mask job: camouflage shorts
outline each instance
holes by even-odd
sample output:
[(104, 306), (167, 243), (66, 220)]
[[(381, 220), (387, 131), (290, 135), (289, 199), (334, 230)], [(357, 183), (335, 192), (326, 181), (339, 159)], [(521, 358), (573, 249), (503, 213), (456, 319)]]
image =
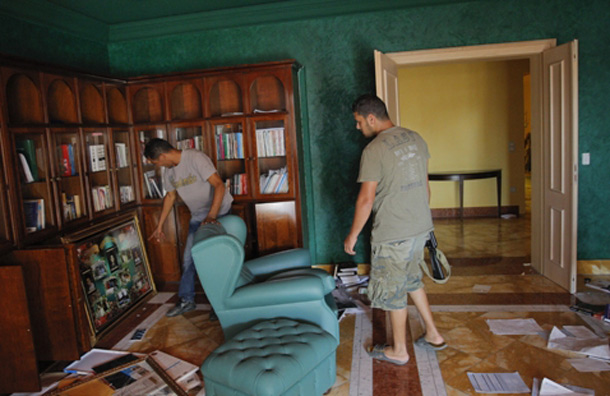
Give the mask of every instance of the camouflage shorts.
[(387, 310), (396, 310), (405, 308), (407, 304), (407, 293), (415, 291), (423, 287), (422, 277), (423, 275), (420, 266), (420, 261), (424, 260), (424, 248), (428, 233), (404, 240), (380, 243), (372, 243), (372, 261), (370, 279), (367, 293), (372, 307)]

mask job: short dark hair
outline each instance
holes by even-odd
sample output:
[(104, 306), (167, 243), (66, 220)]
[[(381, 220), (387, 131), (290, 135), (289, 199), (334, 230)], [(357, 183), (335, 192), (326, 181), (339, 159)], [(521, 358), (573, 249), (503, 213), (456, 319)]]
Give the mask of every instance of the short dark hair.
[(149, 141), (146, 144), (144, 152), (145, 157), (151, 160), (156, 160), (162, 154), (167, 153), (173, 150), (174, 148), (170, 143), (163, 139), (158, 138), (154, 138)]
[(359, 97), (353, 102), (352, 107), (352, 111), (361, 115), (365, 117), (370, 114), (374, 115), (377, 119), (382, 120), (388, 120), (389, 117), (385, 103), (381, 99), (375, 95), (369, 94), (364, 94)]

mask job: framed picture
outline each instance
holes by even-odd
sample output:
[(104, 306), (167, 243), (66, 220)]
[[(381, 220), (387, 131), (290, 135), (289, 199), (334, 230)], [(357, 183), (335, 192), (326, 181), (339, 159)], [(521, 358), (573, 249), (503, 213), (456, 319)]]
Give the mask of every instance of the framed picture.
[(117, 322), (119, 318), (139, 304), (148, 294), (156, 292), (137, 218), (134, 213), (101, 224), (93, 229), (88, 229), (86, 233), (76, 233), (62, 238), (63, 242), (72, 244), (75, 248), (79, 269), (86, 310), (93, 333), (96, 336)]

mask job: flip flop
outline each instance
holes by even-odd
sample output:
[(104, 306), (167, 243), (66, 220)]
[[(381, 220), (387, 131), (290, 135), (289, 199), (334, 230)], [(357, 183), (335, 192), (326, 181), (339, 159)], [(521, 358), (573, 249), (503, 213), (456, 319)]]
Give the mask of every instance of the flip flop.
[(386, 345), (375, 345), (371, 350), (367, 351), (368, 355), (372, 358), (377, 360), (384, 361), (397, 365), (402, 366), (408, 363), (409, 359), (406, 359), (408, 360), (403, 362), (387, 357), (384, 352), (385, 346)]
[(444, 342), (439, 344), (435, 344), (430, 342), (425, 339), (425, 334), (424, 334), (415, 341), (416, 345), (428, 350), (437, 351), (445, 349), (448, 345)]

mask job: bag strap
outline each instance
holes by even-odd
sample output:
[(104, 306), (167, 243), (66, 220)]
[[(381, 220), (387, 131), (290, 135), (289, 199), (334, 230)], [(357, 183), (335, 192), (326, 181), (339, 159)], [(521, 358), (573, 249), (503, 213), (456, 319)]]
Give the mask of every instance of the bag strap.
[(437, 279), (432, 276), (429, 269), (427, 264), (424, 259), (419, 262), (423, 272), (434, 282), (438, 284), (442, 284), (446, 283), (449, 279), (451, 275), (451, 267), (446, 257), (442, 251), (437, 248), (436, 251), (436, 256), (438, 260), (441, 264), (444, 270), (445, 274), (445, 279)]

